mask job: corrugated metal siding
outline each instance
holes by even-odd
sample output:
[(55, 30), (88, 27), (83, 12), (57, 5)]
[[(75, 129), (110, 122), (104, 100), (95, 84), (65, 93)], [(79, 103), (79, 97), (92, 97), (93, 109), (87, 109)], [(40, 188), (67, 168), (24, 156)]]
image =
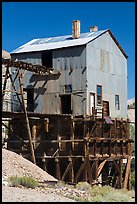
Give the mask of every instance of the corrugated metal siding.
[[(42, 105), (42, 100), (41, 95), (42, 97), (41, 91), (38, 91), (40, 86), (41, 88), (42, 86), (41, 80), (38, 75), (37, 77), (31, 72), (27, 71), (23, 79), (24, 88), (28, 88), (28, 86), (30, 87), (34, 87), (34, 102), (35, 112), (41, 113), (42, 112), (42, 108), (41, 103)], [(34, 53), (26, 53), (16, 54), (12, 54), (12, 59), (17, 59), (26, 62), (34, 64), (41, 64), (41, 53), (36, 53), (36, 52)], [(14, 111), (18, 110), (20, 105), (19, 106), (19, 101), (17, 105), (13, 107)], [(19, 84), (17, 79), (15, 83), (16, 87), (19, 87)], [(14, 96), (14, 100), (15, 99), (18, 101), (16, 96)], [(16, 73), (12, 76), (14, 80), (14, 78)], [(13, 69), (14, 71), (14, 68)]]
[[(111, 117), (126, 118), (127, 116), (126, 108), (127, 96), (127, 62), (124, 56), (107, 32), (105, 34), (101, 36), (98, 39), (87, 45), (87, 65), (88, 69), (87, 73), (88, 87), (88, 92), (92, 92), (96, 93), (96, 88), (97, 84), (102, 86), (102, 96), (103, 100), (105, 100), (109, 101), (110, 111), (110, 113)], [(118, 94), (120, 98), (120, 110), (115, 110), (115, 94)], [(89, 115), (89, 111), (88, 109), (88, 113)], [(97, 100), (96, 103), (97, 105)]]
[[(74, 96), (72, 97), (72, 101), (73, 113), (75, 115), (80, 115), (85, 114), (85, 100), (84, 102), (82, 101), (84, 96), (80, 97), (79, 96), (76, 92), (83, 91), (83, 93), (86, 89), (86, 70), (84, 71), (86, 64), (86, 59), (85, 46), (79, 46), (77, 47), (60, 49), (56, 50), (53, 50), (53, 68), (60, 71), (61, 73), (60, 77), (55, 75), (43, 76), (34, 75), (33, 73), (29, 72), (25, 75), (24, 80), (24, 87), (26, 88), (29, 86), (35, 87), (34, 88), (35, 112), (50, 113), (55, 113), (57, 114), (61, 113), (61, 100), (59, 94), (60, 93), (64, 94), (63, 93), (64, 87), (66, 84), (71, 84), (72, 88), (72, 96), (74, 92)], [(12, 58), (32, 63), (33, 64), (41, 64), (41, 54), (40, 52), (36, 53), (35, 52), (33, 53), (28, 53), (16, 54), (12, 55)]]
[[(86, 88), (86, 72), (82, 73), (83, 69), (84, 69), (86, 64), (85, 57), (85, 48), (84, 46), (78, 47), (68, 48), (56, 50), (53, 51), (53, 68), (57, 70), (60, 70), (61, 74), (61, 76), (56, 80), (49, 80), (46, 85), (46, 90), (45, 94), (42, 99), (43, 108), (43, 112), (54, 113), (61, 113), (61, 101), (59, 96), (59, 92), (61, 94), (65, 94), (64, 91), (64, 86), (67, 84), (71, 84), (72, 88), (72, 100), (73, 115), (80, 115), (84, 114), (84, 110), (83, 106), (82, 97), (78, 97), (76, 93), (74, 92), (78, 91), (82, 91), (84, 92)], [(49, 94), (53, 92), (53, 95)], [(73, 71), (70, 70), (72, 69)]]
[[(24, 80), (25, 82), (24, 88), (30, 85), (35, 86), (35, 101), (36, 107), (35, 112), (50, 113), (61, 113), (61, 103), (59, 93), (63, 93), (63, 89), (64, 85), (68, 84), (72, 84), (72, 92), (73, 96), (72, 99), (73, 115), (79, 115), (90, 114), (89, 107), (89, 92), (96, 93), (96, 84), (102, 85), (103, 91), (103, 100), (109, 101), (110, 109), (110, 113), (111, 117), (121, 117), (126, 118), (127, 114), (126, 110), (127, 94), (127, 61), (125, 57), (110, 36), (109, 33), (105, 33), (95, 40), (85, 46), (70, 47), (54, 50), (53, 51), (53, 68), (61, 71), (61, 75), (58, 79), (54, 76), (47, 77), (39, 76), (35, 76), (28, 72)], [(33, 53), (28, 53), (13, 55), (13, 57), (35, 64), (41, 64), (41, 52), (35, 52)], [(120, 111), (115, 111), (115, 94), (118, 94), (120, 97)], [(82, 97), (81, 98), (77, 92), (83, 92)], [(86, 91), (88, 87), (88, 93)], [(87, 97), (85, 96), (87, 93)]]

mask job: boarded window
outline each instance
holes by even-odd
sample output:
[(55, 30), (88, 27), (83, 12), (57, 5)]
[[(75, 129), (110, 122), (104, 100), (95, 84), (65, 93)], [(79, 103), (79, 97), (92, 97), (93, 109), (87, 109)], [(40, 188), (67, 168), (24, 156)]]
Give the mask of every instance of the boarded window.
[(115, 109), (118, 110), (120, 109), (119, 99), (119, 95), (115, 95)]
[(102, 86), (98, 85), (97, 86), (97, 105), (101, 105), (102, 103)]

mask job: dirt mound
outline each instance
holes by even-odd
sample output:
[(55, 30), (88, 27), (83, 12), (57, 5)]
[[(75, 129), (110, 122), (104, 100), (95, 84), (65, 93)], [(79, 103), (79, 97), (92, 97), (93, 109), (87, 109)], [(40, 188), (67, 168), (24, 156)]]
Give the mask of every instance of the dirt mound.
[(40, 182), (57, 182), (58, 180), (53, 177), (43, 170), (36, 165), (34, 164), (30, 161), (26, 159), (14, 152), (10, 151), (6, 149), (2, 149), (2, 177), (5, 178), (9, 177), (10, 176), (27, 176), (32, 177), (39, 181)]

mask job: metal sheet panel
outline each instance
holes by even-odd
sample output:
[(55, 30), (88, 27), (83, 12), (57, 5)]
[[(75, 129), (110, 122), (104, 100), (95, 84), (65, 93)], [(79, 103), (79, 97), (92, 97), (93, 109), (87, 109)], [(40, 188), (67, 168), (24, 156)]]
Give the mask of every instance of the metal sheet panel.
[[(110, 110), (110, 114), (112, 118), (127, 118), (127, 108), (126, 104), (127, 98), (127, 61), (125, 57), (114, 42), (112, 38), (110, 37), (108, 33), (106, 33), (99, 38), (91, 43), (90, 42), (87, 46), (87, 74), (88, 88), (88, 92), (92, 92), (97, 94), (96, 88), (97, 84), (102, 86), (102, 96), (103, 100), (108, 101), (109, 101)], [(120, 110), (115, 110), (115, 94), (119, 95), (120, 99)], [(97, 106), (97, 99), (95, 96), (95, 102)], [(89, 97), (88, 95), (88, 99), (89, 101)]]
[(72, 35), (61, 36), (57, 37), (44, 38), (40, 39), (35, 39), (23, 45), (11, 52), (12, 53), (21, 53), (25, 52), (40, 51), (45, 50), (58, 49), (60, 48), (74, 46), (83, 45), (96, 38), (108, 30), (103, 30), (99, 31), (91, 32), (81, 34), (79, 39), (74, 39), (73, 40)]

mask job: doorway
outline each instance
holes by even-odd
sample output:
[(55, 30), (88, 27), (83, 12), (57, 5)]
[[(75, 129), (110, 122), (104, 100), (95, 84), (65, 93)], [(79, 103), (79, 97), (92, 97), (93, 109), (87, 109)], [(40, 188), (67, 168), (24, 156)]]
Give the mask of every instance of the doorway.
[(31, 88), (24, 88), (23, 90), (24, 94), (24, 98), (26, 110), (29, 112), (34, 112), (34, 90)]
[(95, 106), (95, 93), (90, 93), (90, 115), (93, 115), (94, 114)]
[(71, 103), (71, 94), (63, 94), (65, 95), (60, 95), (61, 101), (61, 110), (62, 114), (72, 114), (72, 110), (71, 106), (72, 108)]
[(107, 101), (103, 101), (103, 116), (109, 116), (109, 102)]

